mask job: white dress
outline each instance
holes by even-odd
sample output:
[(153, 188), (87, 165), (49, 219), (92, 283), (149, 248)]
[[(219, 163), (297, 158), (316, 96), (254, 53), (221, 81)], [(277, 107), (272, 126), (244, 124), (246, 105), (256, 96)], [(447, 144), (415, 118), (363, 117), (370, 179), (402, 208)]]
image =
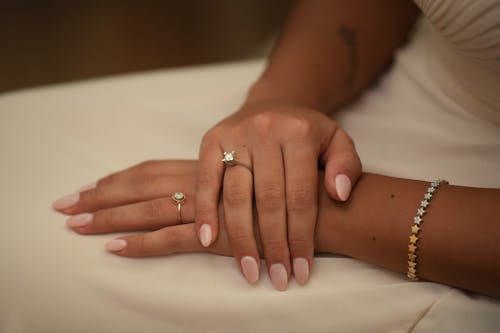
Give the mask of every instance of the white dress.
[[(108, 173), (147, 159), (158, 158), (196, 158), (201, 136), (211, 125), (237, 108), (248, 86), (262, 70), (263, 60), (161, 71), (25, 90), (0, 95), (0, 332), (376, 332), (497, 332), (500, 325), (500, 301), (429, 282), (409, 282), (404, 275), (345, 257), (316, 258), (310, 282), (301, 288), (292, 280), (286, 292), (275, 292), (264, 271), (258, 286), (249, 286), (238, 271), (233, 259), (203, 254), (188, 254), (139, 259), (120, 258), (104, 251), (104, 243), (117, 235), (80, 236), (68, 230), (62, 217), (49, 209), (52, 200)], [(375, 87), (356, 103), (335, 116), (354, 138), (366, 171), (418, 179), (447, 178), (451, 183), (474, 186), (500, 187), (499, 72), (499, 1), (443, 1), (418, 1), (429, 20), (422, 20), (410, 44), (398, 53), (394, 66)]]

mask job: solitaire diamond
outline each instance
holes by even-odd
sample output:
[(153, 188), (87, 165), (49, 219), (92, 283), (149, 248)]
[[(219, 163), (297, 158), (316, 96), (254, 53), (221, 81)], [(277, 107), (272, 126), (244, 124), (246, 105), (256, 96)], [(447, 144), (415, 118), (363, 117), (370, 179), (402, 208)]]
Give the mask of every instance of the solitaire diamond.
[(224, 152), (224, 156), (222, 160), (222, 162), (227, 163), (225, 164), (230, 164), (234, 163), (235, 159), (235, 156), (236, 152), (234, 151), (230, 152)]

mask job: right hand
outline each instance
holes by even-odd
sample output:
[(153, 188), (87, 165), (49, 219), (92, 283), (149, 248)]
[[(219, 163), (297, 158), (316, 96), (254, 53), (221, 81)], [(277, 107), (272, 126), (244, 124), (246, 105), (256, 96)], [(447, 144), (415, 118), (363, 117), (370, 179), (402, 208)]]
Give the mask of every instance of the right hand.
[[(351, 188), (361, 174), (361, 164), (351, 139), (334, 121), (320, 112), (306, 107), (279, 103), (260, 102), (245, 106), (239, 111), (223, 120), (205, 134), (201, 144), (197, 176), (196, 209), (196, 230), (202, 244), (207, 247), (218, 238), (218, 203), (221, 190), (226, 227), (233, 253), (243, 274), (250, 283), (255, 283), (258, 279), (260, 268), (259, 252), (253, 226), (253, 199), (255, 195), (258, 225), (264, 254), (273, 285), (279, 290), (286, 290), (291, 270), (300, 284), (306, 284), (312, 266), (314, 247), (313, 240), (317, 215), (318, 195), (318, 163), (323, 163), (326, 169), (325, 184), (328, 191), (334, 199), (344, 201), (348, 198)], [(224, 152), (237, 151), (237, 161), (251, 167), (251, 171), (239, 165), (225, 166), (221, 160)]]

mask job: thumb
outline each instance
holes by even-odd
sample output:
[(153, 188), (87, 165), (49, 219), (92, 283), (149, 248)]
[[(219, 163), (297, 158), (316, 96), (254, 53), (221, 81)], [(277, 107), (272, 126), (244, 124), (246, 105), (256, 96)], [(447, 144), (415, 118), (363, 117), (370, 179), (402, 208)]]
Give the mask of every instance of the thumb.
[(360, 159), (356, 151), (353, 141), (343, 129), (338, 127), (323, 158), (325, 162), (325, 176), (324, 180), (327, 191), (333, 199), (340, 201), (345, 201), (349, 198), (352, 188), (355, 184), (360, 176), (362, 171), (362, 167)]

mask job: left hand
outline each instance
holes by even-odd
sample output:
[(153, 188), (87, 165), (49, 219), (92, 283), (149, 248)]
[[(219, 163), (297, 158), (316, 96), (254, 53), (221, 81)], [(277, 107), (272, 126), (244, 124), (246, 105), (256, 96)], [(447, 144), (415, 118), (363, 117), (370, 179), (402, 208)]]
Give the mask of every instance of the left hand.
[[(78, 192), (55, 201), (53, 207), (60, 212), (70, 216), (67, 222), (68, 227), (81, 234), (99, 234), (112, 232), (142, 230), (146, 232), (120, 237), (108, 242), (106, 248), (117, 255), (129, 257), (138, 257), (169, 254), (179, 252), (207, 252), (220, 255), (233, 256), (223, 222), (221, 225), (221, 232), (217, 240), (208, 248), (202, 246), (198, 239), (194, 222), (194, 199), (197, 161), (148, 161), (108, 176), (100, 180), (93, 186), (89, 186)], [(178, 221), (177, 204), (170, 198), (174, 192), (183, 192), (187, 198), (181, 208), (181, 221)]]

